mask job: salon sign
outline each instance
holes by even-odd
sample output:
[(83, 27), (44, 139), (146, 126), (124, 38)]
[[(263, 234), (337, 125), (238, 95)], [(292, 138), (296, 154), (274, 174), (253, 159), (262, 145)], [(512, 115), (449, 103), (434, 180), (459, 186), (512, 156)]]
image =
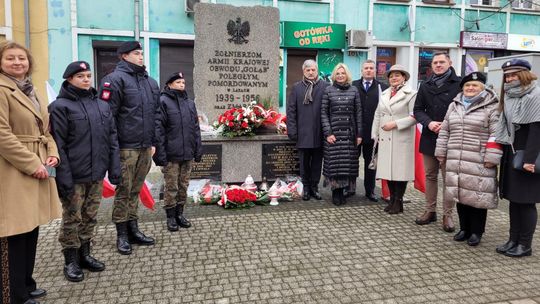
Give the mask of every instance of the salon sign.
[(532, 35), (528, 35), (508, 34), (508, 40), (507, 49), (510, 50), (522, 51), (529, 52), (527, 51), (536, 52), (540, 52), (540, 36)]
[(346, 28), (345, 24), (314, 23), (302, 22), (282, 22), (280, 27), (281, 31), (281, 47), (292, 48), (304, 48), (327, 49), (345, 49), (345, 44)]

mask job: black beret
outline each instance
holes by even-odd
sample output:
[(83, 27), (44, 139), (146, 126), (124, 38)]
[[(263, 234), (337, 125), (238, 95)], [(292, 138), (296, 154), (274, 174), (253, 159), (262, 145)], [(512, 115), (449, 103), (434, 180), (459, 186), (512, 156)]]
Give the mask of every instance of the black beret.
[(140, 42), (136, 41), (129, 41), (122, 43), (117, 49), (117, 54), (125, 54), (130, 52), (134, 50), (142, 50), (142, 48)]
[(83, 61), (77, 61), (70, 63), (66, 68), (64, 73), (63, 74), (63, 78), (66, 79), (72, 76), (77, 73), (78, 73), (82, 71), (91, 71), (90, 66), (87, 62)]
[(465, 83), (469, 82), (470, 81), (478, 81), (484, 84), (486, 83), (486, 77), (483, 73), (479, 72), (473, 72), (462, 78), (460, 85), (460, 87), (463, 87)]
[(532, 67), (530, 63), (527, 61), (523, 59), (516, 58), (505, 62), (502, 66), (503, 72), (504, 74), (517, 72), (520, 71), (526, 70), (530, 71)]
[(179, 72), (174, 72), (176, 73), (172, 73), (167, 79), (166, 83), (167, 85), (173, 82), (178, 79), (184, 79), (183, 73)]

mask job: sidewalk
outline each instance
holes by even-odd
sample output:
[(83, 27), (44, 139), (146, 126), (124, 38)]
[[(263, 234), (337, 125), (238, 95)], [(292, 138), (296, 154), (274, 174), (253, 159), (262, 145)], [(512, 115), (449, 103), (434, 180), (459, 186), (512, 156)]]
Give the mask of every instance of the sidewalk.
[[(289, 202), (276, 207), (257, 207), (247, 210), (225, 210), (215, 206), (189, 206), (186, 212), (193, 224), (192, 228), (173, 233), (166, 231), (163, 211), (158, 207), (155, 212), (141, 211), (140, 227), (147, 234), (157, 238), (156, 246), (150, 247), (135, 247), (132, 256), (121, 256), (115, 249), (116, 232), (110, 221), (110, 200), (103, 202), (94, 248), (95, 256), (106, 263), (107, 269), (101, 273), (85, 273), (86, 279), (80, 283), (70, 283), (63, 278), (62, 268), (63, 262), (57, 237), (59, 220), (41, 229), (35, 275), (40, 287), (49, 291), (42, 303), (337, 303), (510, 303), (520, 304), (540, 303), (540, 236), (536, 237), (532, 257), (513, 259), (497, 254), (494, 247), (506, 240), (508, 233), (508, 216), (504, 209), (489, 211), (486, 233), (477, 249), (452, 240), (453, 235), (441, 231), (441, 219), (435, 224), (420, 226), (414, 224), (414, 218), (423, 208), (422, 193), (410, 189), (405, 196), (413, 201), (405, 206), (405, 213), (398, 215), (388, 215), (382, 211), (383, 204), (369, 204), (359, 194), (342, 207), (335, 207), (329, 201)], [(327, 200), (330, 195), (327, 191), (322, 193)]]

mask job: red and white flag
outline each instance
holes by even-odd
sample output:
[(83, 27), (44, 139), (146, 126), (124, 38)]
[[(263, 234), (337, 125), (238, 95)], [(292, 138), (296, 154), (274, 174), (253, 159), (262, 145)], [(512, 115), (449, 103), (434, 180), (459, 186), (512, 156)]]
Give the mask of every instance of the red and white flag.
[(423, 157), (419, 150), (420, 140), (421, 135), (422, 131), (422, 125), (418, 123), (416, 126), (415, 141), (415, 174), (414, 187), (421, 192), (425, 193), (425, 175)]
[[(152, 187), (152, 184), (147, 181), (146, 180), (141, 189), (139, 196), (141, 203), (147, 208), (154, 211), (155, 202), (154, 198), (153, 198), (149, 189)], [(109, 181), (106, 176), (103, 181), (103, 187), (102, 196), (106, 199), (115, 195), (115, 187)]]

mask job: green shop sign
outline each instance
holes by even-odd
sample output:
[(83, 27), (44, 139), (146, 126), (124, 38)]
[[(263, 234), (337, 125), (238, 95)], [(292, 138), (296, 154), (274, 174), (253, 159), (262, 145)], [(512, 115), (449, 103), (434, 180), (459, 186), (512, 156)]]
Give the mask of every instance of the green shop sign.
[(341, 49), (345, 48), (345, 42), (346, 28), (345, 24), (314, 23), (300, 22), (281, 22), (281, 47), (302, 48), (331, 49)]

